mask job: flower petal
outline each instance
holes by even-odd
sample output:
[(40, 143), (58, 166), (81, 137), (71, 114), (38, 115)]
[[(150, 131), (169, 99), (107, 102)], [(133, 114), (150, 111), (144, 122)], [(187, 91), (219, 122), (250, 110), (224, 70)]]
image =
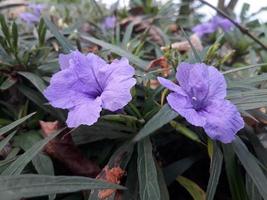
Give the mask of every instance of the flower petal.
[(181, 63), (178, 67), (176, 77), (182, 89), (192, 98), (196, 98), (199, 102), (203, 100), (207, 97), (209, 89), (208, 80), (208, 66), (202, 63), (193, 64), (185, 63)]
[(135, 74), (134, 68), (130, 65), (129, 64), (127, 59), (120, 59), (122, 60), (117, 60), (113, 61), (110, 65), (106, 65), (98, 72), (99, 81), (103, 88), (103, 93), (101, 94), (102, 104), (103, 108), (107, 109), (111, 111), (115, 111), (122, 108), (130, 102), (132, 98), (130, 91), (132, 87), (136, 84), (136, 80), (133, 78), (134, 72)]
[(85, 94), (78, 90), (79, 88), (81, 91), (84, 86), (78, 81), (77, 82), (77, 77), (73, 76), (73, 71), (68, 69), (67, 69), (59, 72), (58, 72), (52, 76), (50, 83), (50, 85), (46, 88), (44, 92), (44, 96), (48, 99), (51, 105), (55, 107), (60, 108), (66, 109), (67, 108), (71, 108), (82, 103), (84, 100), (88, 98)]
[(168, 89), (175, 92), (180, 94), (186, 96), (185, 92), (180, 88), (182, 87), (180, 87), (171, 81), (167, 79), (161, 77), (157, 77), (157, 78), (161, 85), (162, 85)]
[(89, 126), (93, 124), (97, 121), (100, 116), (101, 108), (101, 102), (100, 98), (95, 98), (97, 99), (93, 100), (88, 99), (87, 102), (85, 102), (82, 104), (71, 109), (70, 109), (66, 123), (67, 123), (68, 127), (72, 128), (73, 127), (77, 127), (80, 125), (89, 125)]
[(216, 31), (216, 26), (214, 26), (214, 24), (210, 22), (206, 22), (201, 24), (200, 24), (194, 27), (193, 27), (192, 31), (198, 35), (200, 37), (204, 36), (206, 34), (210, 34)]
[(226, 89), (227, 87), (225, 79), (222, 73), (219, 72), (215, 67), (209, 66), (208, 69), (208, 75), (209, 87), (209, 91), (208, 98), (211, 100), (220, 99), (224, 99), (226, 96)]
[(205, 124), (204, 128), (206, 132), (209, 136), (210, 137), (215, 140), (218, 140), (224, 143), (229, 143), (233, 141), (237, 132), (244, 127), (244, 123), (243, 119), (235, 106), (230, 101), (226, 100), (220, 100), (222, 101), (217, 101), (213, 102), (206, 108), (206, 112), (202, 114), (207, 119), (207, 123)]
[(184, 96), (174, 92), (168, 95), (167, 98), (168, 103), (171, 107), (173, 109), (182, 116), (190, 123), (196, 126), (204, 126), (204, 125), (206, 122), (205, 118), (194, 109), (192, 105), (188, 99), (189, 97)]

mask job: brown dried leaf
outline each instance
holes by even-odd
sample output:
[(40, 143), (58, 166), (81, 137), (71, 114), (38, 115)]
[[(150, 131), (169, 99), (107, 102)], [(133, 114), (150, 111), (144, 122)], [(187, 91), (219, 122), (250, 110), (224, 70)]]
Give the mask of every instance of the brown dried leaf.
[[(94, 162), (87, 159), (75, 145), (70, 134), (68, 134), (68, 129), (65, 133), (64, 131), (62, 136), (57, 137), (48, 143), (45, 147), (45, 151), (48, 155), (62, 163), (65, 167), (69, 169), (74, 175), (77, 175), (91, 177), (95, 177), (100, 171), (100, 169), (98, 165)], [(43, 135), (46, 137), (52, 133), (59, 128), (59, 124), (57, 121), (53, 122), (45, 122), (41, 121), (40, 124), (43, 131)]]
[(160, 67), (164, 70), (162, 70), (162, 75), (166, 77), (167, 76), (171, 73), (170, 72), (168, 61), (164, 56), (163, 56), (159, 58), (151, 61), (148, 68)]
[[(105, 166), (104, 170), (103, 168), (104, 173), (102, 173), (96, 178), (104, 180), (108, 182), (116, 184), (120, 184), (120, 181), (123, 176), (125, 173), (126, 172), (119, 167), (114, 167), (110, 169), (109, 168), (108, 166)], [(98, 194), (98, 197), (102, 200), (103, 200), (111, 196), (117, 190), (113, 189), (106, 189), (104, 190), (100, 190)], [(117, 196), (116, 194), (117, 198), (120, 198)]]
[(153, 20), (154, 19), (143, 19), (143, 17), (139, 16), (129, 16), (121, 21), (120, 24), (121, 26), (125, 26), (131, 23), (135, 24), (134, 25), (134, 31), (137, 32), (142, 32), (147, 31), (148, 33), (149, 39), (160, 45), (163, 45), (164, 43), (164, 42), (161, 36), (159, 28), (152, 24)]

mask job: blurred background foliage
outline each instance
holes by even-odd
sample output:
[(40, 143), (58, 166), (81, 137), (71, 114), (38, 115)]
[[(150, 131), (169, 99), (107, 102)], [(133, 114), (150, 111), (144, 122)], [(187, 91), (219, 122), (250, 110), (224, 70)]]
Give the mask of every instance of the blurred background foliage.
[[(200, 40), (203, 47), (197, 48), (193, 40), (189, 44), (192, 34), (191, 28), (197, 24), (203, 22), (204, 16), (195, 10), (203, 5), (203, 1), (184, 0), (179, 3), (170, 2), (163, 3), (150, 0), (132, 0), (128, 7), (118, 8), (118, 2), (108, 8), (102, 3), (92, 0), (38, 1), (47, 5), (39, 24), (28, 26), (17, 16), (27, 10), (26, 1), (0, 1), (0, 8), (0, 106), (0, 174), (0, 197), (6, 200), (28, 198), (34, 199), (67, 200), (97, 199), (102, 195), (107, 197), (101, 199), (125, 199), (158, 200), (179, 199), (210, 200), (214, 199), (253, 200), (267, 199), (267, 178), (266, 174), (267, 164), (267, 117), (266, 113), (267, 99), (267, 51), (236, 26), (232, 31), (224, 33), (220, 30)], [(82, 126), (72, 130), (65, 128), (66, 111), (50, 107), (42, 93), (49, 83), (50, 77), (59, 70), (58, 61), (58, 53), (67, 53), (74, 49), (78, 49), (84, 53), (93, 52), (110, 61), (118, 57), (127, 57), (136, 70), (136, 76), (138, 83), (132, 91), (133, 99), (120, 114), (103, 111), (101, 119), (93, 126)], [(198, 59), (221, 70), (228, 82), (228, 98), (238, 107), (246, 122), (245, 128), (239, 132), (235, 142), (226, 145), (208, 139), (202, 129), (191, 125), (171, 110), (165, 103), (167, 92), (156, 81), (156, 76), (167, 76), (173, 80), (176, 66), (182, 61), (199, 62)], [(248, 15), (249, 5), (244, 3), (241, 13), (232, 13), (237, 1), (233, 0), (227, 4), (223, 1), (219, 1), (217, 8), (239, 23), (263, 44), (267, 46), (267, 25)], [(116, 16), (117, 22), (114, 28), (107, 30), (101, 25), (106, 16)], [(119, 181), (112, 181), (108, 178), (116, 166), (125, 172)], [(175, 48), (171, 48), (173, 43), (181, 42)]]

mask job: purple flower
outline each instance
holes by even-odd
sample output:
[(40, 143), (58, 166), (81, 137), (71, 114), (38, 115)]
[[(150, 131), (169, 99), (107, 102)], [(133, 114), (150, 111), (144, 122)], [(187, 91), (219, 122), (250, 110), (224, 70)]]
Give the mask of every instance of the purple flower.
[(32, 12), (25, 12), (20, 14), (20, 18), (24, 21), (29, 25), (31, 25), (35, 24), (39, 22), (42, 10), (46, 7), (45, 6), (44, 4), (29, 4), (28, 6), (31, 10), (32, 8)]
[(158, 77), (159, 82), (168, 89), (172, 91), (167, 97), (168, 105), (182, 116), (185, 117), (188, 122), (194, 125), (203, 127), (209, 137), (215, 140), (219, 140), (224, 143), (229, 143), (235, 138), (235, 134), (242, 128), (244, 127), (244, 122), (237, 109), (229, 100), (225, 100), (226, 94), (226, 83), (224, 77), (217, 69), (212, 66), (208, 66), (202, 63), (195, 64), (181, 63), (178, 68), (176, 75), (176, 79), (178, 80), (180, 86), (177, 85), (169, 80)]
[(40, 16), (43, 9), (45, 9), (46, 5), (44, 4), (36, 4), (32, 3), (27, 6), (32, 9), (34, 14), (37, 15), (39, 15)]
[(25, 13), (22, 13), (19, 15), (21, 19), (27, 23), (27, 24), (31, 25), (36, 23), (39, 22), (40, 17), (28, 12), (23, 12)]
[(109, 16), (105, 18), (102, 24), (103, 28), (106, 29), (113, 29), (116, 25), (116, 21), (117, 21), (115, 16), (113, 15), (114, 16)]
[(193, 27), (192, 31), (196, 33), (199, 37), (201, 37), (207, 34), (210, 34), (216, 32), (220, 27), (224, 32), (230, 31), (233, 26), (232, 22), (231, 22), (227, 19), (219, 16), (215, 16), (208, 22), (206, 22), (198, 25), (194, 27)]
[(214, 16), (211, 21), (212, 24), (218, 28), (220, 28), (224, 31), (226, 32), (230, 30), (231, 30), (232, 26), (233, 28), (233, 23), (227, 19), (219, 16)]
[(49, 100), (50, 104), (55, 107), (69, 110), (67, 121), (66, 120), (68, 127), (76, 127), (82, 124), (87, 125), (92, 125), (97, 121), (100, 116), (101, 109), (106, 109), (112, 111), (116, 111), (122, 108), (130, 102), (132, 98), (130, 91), (131, 88), (135, 85), (136, 81), (133, 77), (135, 71), (133, 67), (129, 64), (127, 59), (123, 58), (119, 60), (115, 60), (110, 64), (106, 63), (103, 59), (91, 53), (84, 55), (78, 51), (74, 51), (66, 55), (61, 54), (59, 57), (59, 62), (61, 70), (52, 76), (49, 87), (44, 92), (45, 97)]

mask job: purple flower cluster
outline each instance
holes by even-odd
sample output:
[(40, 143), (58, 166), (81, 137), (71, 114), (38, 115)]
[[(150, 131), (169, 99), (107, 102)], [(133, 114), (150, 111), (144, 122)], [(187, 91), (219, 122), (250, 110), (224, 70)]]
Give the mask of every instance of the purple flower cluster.
[(44, 4), (29, 4), (28, 7), (33, 11), (31, 12), (25, 12), (20, 14), (20, 18), (24, 21), (29, 25), (32, 25), (39, 22), (42, 10), (46, 7), (45, 6)]
[(167, 97), (167, 100), (172, 109), (173, 109), (186, 119), (190, 123), (194, 125), (203, 127), (208, 136), (213, 139), (218, 140), (224, 143), (229, 143), (234, 140), (236, 134), (240, 129), (244, 127), (244, 122), (237, 109), (231, 102), (225, 99), (226, 95), (226, 83), (224, 77), (215, 67), (206, 65), (202, 63), (196, 64), (181, 63), (178, 67), (176, 78), (179, 82), (179, 86), (169, 80), (158, 77), (159, 82), (168, 89), (172, 91)]
[(61, 70), (52, 76), (50, 84), (44, 92), (45, 97), (49, 100), (50, 104), (55, 107), (69, 110), (68, 117), (66, 122), (69, 127), (76, 127), (82, 124), (87, 125), (91, 125), (95, 123), (100, 116), (101, 109), (106, 109), (112, 111), (116, 111), (122, 108), (130, 102), (132, 98), (130, 91), (133, 86), (135, 85), (136, 81), (133, 77), (135, 72), (134, 68), (129, 63), (127, 59), (123, 58), (119, 60), (115, 60), (110, 64), (106, 63), (103, 59), (91, 53), (84, 55), (78, 51), (74, 51), (66, 55), (61, 54), (59, 57), (59, 62)]
[(233, 26), (232, 22), (229, 21), (229, 20), (219, 16), (215, 16), (208, 22), (207, 22), (200, 24), (196, 26), (192, 29), (194, 33), (195, 33), (200, 37), (204, 36), (204, 35), (213, 33), (217, 31), (220, 28), (224, 31), (226, 32), (230, 30)]
[(113, 15), (114, 16), (110, 16), (106, 17), (102, 23), (102, 27), (107, 30), (107, 29), (111, 29), (115, 28), (116, 24), (116, 20), (117, 21), (115, 16)]

